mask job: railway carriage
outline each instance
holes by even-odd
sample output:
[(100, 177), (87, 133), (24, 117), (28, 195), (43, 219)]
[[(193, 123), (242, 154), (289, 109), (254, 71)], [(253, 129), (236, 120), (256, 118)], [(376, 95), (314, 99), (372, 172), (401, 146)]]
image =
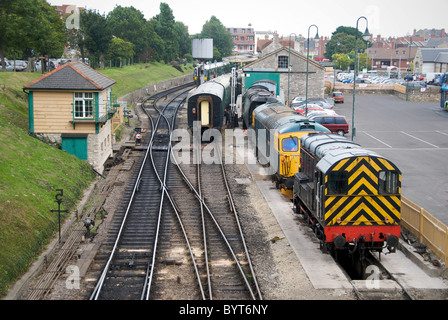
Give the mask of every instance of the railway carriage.
[(278, 188), (281, 188), (282, 193), (292, 199), (292, 191), (294, 183), (294, 174), (298, 172), (300, 167), (300, 140), (301, 136), (307, 133), (316, 131), (323, 132), (330, 132), (325, 127), (297, 113), (280, 102), (276, 101), (267, 103), (259, 106), (253, 110), (254, 116), (255, 142), (259, 161), (264, 164), (269, 164), (273, 174), (273, 178)]
[(203, 131), (210, 128), (215, 128), (219, 130), (225, 125), (225, 108), (230, 104), (231, 96), (230, 75), (224, 75), (206, 82), (191, 91), (187, 97), (188, 115), (188, 124), (191, 129), (195, 121), (199, 121), (201, 125), (201, 130)]
[(294, 203), (297, 213), (303, 213), (321, 241), (322, 250), (332, 252), (336, 249), (344, 250), (349, 253), (358, 252), (363, 256), (365, 250), (380, 251), (386, 247), (393, 253), (397, 247), (400, 232), (401, 182), (401, 172), (391, 161), (371, 151), (364, 149), (359, 145), (341, 136), (333, 134), (308, 134), (301, 137), (301, 171), (294, 176)]

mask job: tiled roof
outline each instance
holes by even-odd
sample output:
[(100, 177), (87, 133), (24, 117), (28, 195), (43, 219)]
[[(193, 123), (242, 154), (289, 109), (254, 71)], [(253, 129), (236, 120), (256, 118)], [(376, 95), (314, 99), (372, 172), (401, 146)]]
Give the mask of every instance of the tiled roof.
[(70, 62), (30, 83), (24, 86), (24, 89), (35, 90), (102, 90), (111, 86), (116, 83), (113, 79), (109, 78), (81, 62)]
[(444, 52), (448, 52), (448, 48), (420, 48), (423, 60), (423, 62), (435, 62), (439, 54)]

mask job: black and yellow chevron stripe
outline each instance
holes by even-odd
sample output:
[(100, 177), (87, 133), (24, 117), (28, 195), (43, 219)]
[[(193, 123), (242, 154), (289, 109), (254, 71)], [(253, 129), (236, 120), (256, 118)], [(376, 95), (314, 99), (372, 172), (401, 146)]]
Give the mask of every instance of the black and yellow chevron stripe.
[[(348, 174), (348, 180), (347, 193), (343, 195), (330, 195), (327, 187), (325, 193), (326, 194), (324, 206), (325, 210), (325, 222), (327, 226), (332, 225), (394, 225), (399, 224), (401, 216), (400, 211), (401, 201), (400, 197), (401, 189), (401, 175), (399, 175), (398, 188), (398, 194), (379, 194), (379, 173), (382, 171), (396, 171), (395, 167), (385, 159), (374, 157), (353, 157), (339, 161), (331, 170), (331, 172), (339, 171), (346, 171)], [(328, 181), (328, 174), (326, 177), (326, 184)]]

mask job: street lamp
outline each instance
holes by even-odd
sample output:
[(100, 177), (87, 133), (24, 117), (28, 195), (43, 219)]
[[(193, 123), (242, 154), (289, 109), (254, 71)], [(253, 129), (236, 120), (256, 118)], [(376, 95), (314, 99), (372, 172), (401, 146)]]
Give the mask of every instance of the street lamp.
[[(352, 136), (351, 138), (353, 142), (354, 137), (356, 134), (356, 130), (354, 126), (354, 122), (355, 102), (355, 98), (356, 78), (356, 74), (357, 54), (357, 42), (358, 36), (356, 32), (355, 39), (355, 55), (354, 68), (353, 89), (353, 96), (352, 117)], [(361, 17), (357, 19), (356, 25), (356, 29), (358, 32), (358, 23), (360, 19), (365, 19), (366, 23), (366, 28), (364, 33), (362, 37), (365, 41), (369, 40), (370, 36), (368, 29), (368, 21), (366, 17), (362, 16)]]
[(296, 35), (295, 33), (291, 33), (289, 36), (289, 48), (288, 65), (288, 91), (287, 100), (287, 104), (290, 105), (289, 97), (290, 89), (290, 71), (292, 66), (290, 62), (291, 43), (291, 35), (294, 35), (294, 39), (296, 42)]
[(317, 40), (319, 40), (320, 39), (318, 33), (318, 28), (317, 26), (313, 24), (314, 25), (309, 26), (308, 30), (307, 43), (307, 60), (306, 79), (306, 107), (305, 116), (307, 116), (308, 106), (308, 77), (309, 59), (309, 43), (310, 29), (312, 26), (316, 27), (316, 35), (314, 39)]

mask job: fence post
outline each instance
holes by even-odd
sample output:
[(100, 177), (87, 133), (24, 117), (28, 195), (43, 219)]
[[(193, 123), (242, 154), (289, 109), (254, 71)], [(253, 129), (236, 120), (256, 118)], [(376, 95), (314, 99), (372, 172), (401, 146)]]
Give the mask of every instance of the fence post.
[(445, 230), (445, 242), (446, 244), (444, 252), (444, 256), (445, 268), (447, 268), (448, 266), (448, 227), (446, 227)]
[(418, 238), (419, 236), (419, 242), (422, 243), (423, 241), (423, 208), (420, 208), (419, 223), (419, 233)]

